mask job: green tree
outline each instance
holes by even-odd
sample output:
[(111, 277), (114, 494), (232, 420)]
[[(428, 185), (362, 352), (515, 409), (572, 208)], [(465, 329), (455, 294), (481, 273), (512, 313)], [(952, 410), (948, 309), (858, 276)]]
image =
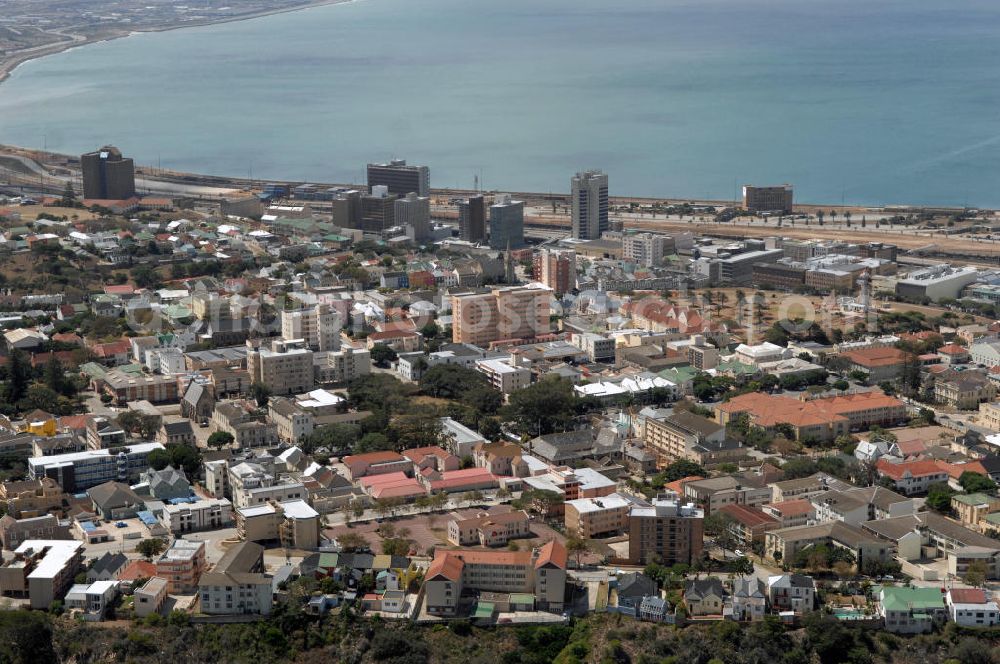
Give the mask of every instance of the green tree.
[(8, 403), (15, 404), (26, 396), (28, 388), (31, 382), (32, 370), (28, 357), (21, 349), (14, 349), (10, 355), (7, 368), (6, 399)]
[(981, 560), (976, 560), (968, 565), (966, 573), (963, 577), (963, 581), (967, 584), (974, 587), (982, 587), (985, 583), (988, 570), (985, 561)]
[(53, 647), (53, 634), (50, 617), (44, 613), (19, 610), (0, 611), (0, 661), (15, 664), (34, 664), (38, 662), (54, 662), (59, 660)]
[(567, 553), (575, 558), (577, 569), (581, 569), (581, 564), (582, 556), (589, 552), (591, 549), (589, 543), (585, 540), (575, 536), (571, 536), (566, 539), (565, 545)]
[(333, 453), (345, 450), (352, 450), (361, 437), (361, 425), (346, 423), (333, 423), (316, 429), (302, 440), (299, 444), (303, 451), (308, 454), (312, 454), (314, 450), (325, 447)]
[(171, 454), (165, 449), (155, 449), (149, 452), (147, 459), (148, 465), (155, 470), (162, 470), (171, 464)]
[(64, 189), (60, 203), (62, 207), (74, 207), (76, 202), (76, 197), (72, 181), (68, 180)]
[(981, 493), (994, 494), (997, 488), (997, 484), (988, 477), (982, 474), (969, 471), (964, 471), (959, 478), (959, 483), (967, 493)]
[(231, 433), (222, 431), (216, 431), (209, 436), (207, 442), (208, 446), (217, 449), (229, 446), (235, 441), (235, 437)]
[(574, 394), (572, 382), (556, 376), (548, 376), (539, 382), (512, 393), (505, 411), (508, 419), (513, 420), (517, 431), (523, 435), (530, 436), (543, 435), (567, 429), (576, 413), (577, 400)]
[(147, 559), (151, 559), (164, 551), (166, 546), (164, 541), (159, 538), (149, 538), (139, 542), (136, 547), (136, 551), (141, 555)]
[(370, 356), (373, 364), (378, 367), (385, 368), (389, 366), (391, 362), (395, 361), (398, 356), (395, 350), (383, 343), (375, 343), (370, 350)]
[(250, 389), (250, 394), (259, 408), (263, 408), (267, 406), (268, 401), (272, 393), (271, 389), (265, 384), (256, 382), (251, 384)]
[(785, 479), (796, 479), (811, 476), (818, 470), (816, 463), (811, 459), (807, 457), (798, 457), (786, 461), (782, 466)]
[(926, 501), (927, 507), (936, 511), (944, 513), (950, 511), (951, 505), (951, 499), (956, 493), (947, 483), (942, 482), (931, 484), (928, 488), (928, 495)]
[(355, 532), (345, 532), (336, 537), (338, 543), (345, 552), (352, 552), (362, 550), (367, 550), (370, 546), (368, 540), (360, 534)]
[(705, 476), (706, 472), (702, 466), (690, 460), (682, 459), (669, 464), (664, 470), (657, 474), (657, 478), (662, 479), (661, 487), (667, 483), (676, 481), (686, 477), (695, 476)]

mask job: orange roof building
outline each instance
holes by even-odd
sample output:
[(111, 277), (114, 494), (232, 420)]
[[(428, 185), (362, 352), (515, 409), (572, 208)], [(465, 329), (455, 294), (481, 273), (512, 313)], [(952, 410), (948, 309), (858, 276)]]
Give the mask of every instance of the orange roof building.
[(876, 383), (897, 378), (902, 372), (909, 354), (904, 351), (894, 347), (876, 347), (849, 351), (839, 354), (850, 362), (849, 370), (857, 370), (867, 374), (870, 382)]
[(438, 550), (425, 576), (424, 587), (427, 612), (434, 615), (455, 616), (461, 607), (471, 605), (471, 601), (461, 602), (462, 598), (472, 599), (481, 592), (531, 594), (537, 609), (561, 613), (564, 605), (567, 559), (567, 551), (562, 543), (554, 539), (536, 549), (528, 551), (505, 551), (462, 548), (458, 549)]
[(950, 464), (938, 461), (928, 460), (905, 461), (897, 463), (892, 463), (883, 457), (876, 464), (876, 470), (880, 476), (887, 478), (894, 483), (896, 491), (905, 495), (912, 495), (922, 493), (926, 493), (930, 485), (948, 481), (950, 473)]
[(780, 424), (791, 425), (797, 440), (812, 439), (819, 441), (827, 441), (854, 430), (865, 430), (875, 426), (892, 426), (906, 419), (906, 408), (902, 402), (879, 391), (868, 392), (813, 399), (805, 397), (799, 399), (763, 393), (750, 393), (738, 396), (718, 406), (716, 412), (719, 423), (725, 426), (733, 419), (745, 413), (753, 426), (773, 431)]

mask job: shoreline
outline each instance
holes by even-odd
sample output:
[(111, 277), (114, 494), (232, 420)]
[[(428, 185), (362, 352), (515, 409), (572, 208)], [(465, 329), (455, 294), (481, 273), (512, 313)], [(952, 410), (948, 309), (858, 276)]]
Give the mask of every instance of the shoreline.
[(359, 0), (305, 0), (302, 4), (238, 15), (223, 17), (216, 20), (209, 19), (180, 24), (175, 24), (123, 31), (99, 36), (87, 36), (69, 32), (72, 28), (57, 29), (48, 34), (65, 36), (66, 40), (14, 52), (0, 62), (0, 86), (14, 73), (18, 67), (29, 62), (68, 51), (79, 47), (116, 40), (135, 35), (202, 27), (251, 20), (268, 16), (300, 11), (323, 6), (354, 3)]
[[(251, 180), (243, 176), (163, 169), (158, 169), (150, 165), (136, 163), (136, 179), (167, 184), (198, 186), (219, 189), (242, 189), (265, 182), (296, 184), (304, 182), (325, 186), (358, 187), (362, 184), (345, 182), (341, 183), (293, 180), (281, 178), (255, 178)], [(794, 202), (795, 213), (835, 210), (839, 215), (848, 210), (853, 214), (925, 212), (950, 213), (967, 209), (958, 206), (897, 204), (879, 206), (875, 205), (810, 202)], [(68, 164), (78, 156), (45, 149), (0, 143), (0, 157), (17, 157), (32, 160), (41, 168), (51, 173), (60, 169), (72, 168)], [(621, 194), (609, 197), (618, 205), (635, 202), (641, 205), (657, 204), (680, 205), (712, 205), (718, 207), (731, 207), (739, 202), (729, 199), (715, 199), (703, 197), (632, 195)], [(545, 192), (507, 189), (500, 190), (536, 205), (546, 204), (550, 201), (568, 199), (570, 192)], [(488, 192), (477, 192), (471, 189), (452, 187), (431, 187), (434, 195), (448, 197), (465, 196)], [(984, 206), (976, 209), (991, 212), (994, 208)], [(638, 220), (640, 227), (644, 220)]]

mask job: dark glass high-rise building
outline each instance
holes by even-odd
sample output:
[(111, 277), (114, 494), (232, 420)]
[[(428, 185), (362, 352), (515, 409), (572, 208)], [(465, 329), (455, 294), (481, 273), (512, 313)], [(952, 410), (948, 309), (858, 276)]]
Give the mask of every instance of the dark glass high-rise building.
[(429, 196), (429, 168), (425, 166), (408, 166), (405, 160), (393, 160), (386, 164), (367, 164), (367, 181), (369, 192), (373, 191), (373, 187), (381, 185), (387, 187), (390, 194), (401, 196), (414, 192), (423, 197)]
[(490, 209), (490, 233), (489, 246), (494, 249), (505, 250), (509, 248), (515, 249), (524, 246), (524, 202), (511, 200), (511, 194), (499, 194)]
[(458, 203), (460, 240), (476, 243), (480, 243), (486, 240), (486, 211), (485, 200), (482, 195), (477, 195)]
[(105, 146), (99, 150), (80, 156), (83, 176), (83, 195), (85, 199), (122, 200), (135, 196), (134, 161), (130, 158), (124, 158), (120, 150), (112, 146)]

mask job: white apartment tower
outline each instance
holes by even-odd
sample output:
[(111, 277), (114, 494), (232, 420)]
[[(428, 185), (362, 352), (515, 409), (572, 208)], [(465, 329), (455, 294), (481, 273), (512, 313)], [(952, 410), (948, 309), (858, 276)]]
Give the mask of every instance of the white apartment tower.
[(661, 266), (668, 247), (672, 245), (671, 239), (666, 236), (649, 233), (624, 234), (623, 241), (623, 259), (628, 262), (633, 262), (642, 267), (652, 267)]
[(600, 171), (587, 171), (578, 173), (571, 179), (572, 225), (573, 238), (578, 239), (590, 240), (600, 238), (603, 233), (608, 230), (608, 176)]
[(308, 348), (318, 351), (337, 351), (340, 347), (340, 337), (341, 325), (338, 313), (325, 304), (318, 304), (308, 308), (281, 312), (282, 337), (285, 341), (302, 340)]

